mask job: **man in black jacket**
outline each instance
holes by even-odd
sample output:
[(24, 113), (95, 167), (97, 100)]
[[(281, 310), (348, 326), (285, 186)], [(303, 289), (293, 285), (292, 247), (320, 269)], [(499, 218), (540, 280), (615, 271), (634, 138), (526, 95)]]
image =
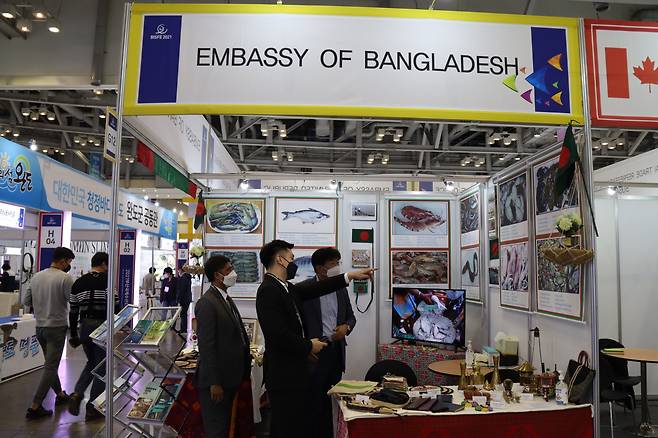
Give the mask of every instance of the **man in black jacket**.
[(177, 278), (173, 275), (173, 271), (171, 267), (166, 267), (163, 272), (163, 275), (161, 281), (161, 289), (160, 300), (162, 305), (166, 307), (175, 307), (178, 305), (177, 292)]
[(205, 434), (207, 438), (226, 438), (228, 434), (233, 400), (242, 381), (249, 376), (251, 364), (249, 341), (239, 312), (227, 291), (238, 280), (229, 258), (219, 255), (209, 258), (204, 265), (206, 275), (211, 284), (209, 288), (196, 303), (195, 310), (197, 329), (199, 356), (196, 373), (196, 385), (198, 389)]
[(317, 359), (317, 355), (327, 344), (316, 338), (309, 339), (304, 330), (300, 313), (303, 301), (321, 296), (346, 287), (351, 280), (371, 278), (374, 270), (366, 269), (332, 277), (309, 286), (295, 285), (287, 282), (295, 277), (297, 268), (292, 250), (294, 245), (281, 240), (274, 240), (263, 247), (260, 252), (260, 261), (267, 270), (265, 277), (258, 290), (256, 304), (258, 317), (265, 339), (264, 378), (270, 403), (271, 413), (270, 438), (305, 438), (314, 436), (308, 409), (310, 383), (309, 358)]
[[(345, 337), (350, 334), (356, 324), (356, 320), (351, 305), (347, 289), (341, 288), (335, 292), (315, 299), (304, 302), (302, 311), (304, 326), (307, 336), (313, 338), (321, 338), (329, 343), (318, 355), (318, 361), (311, 364), (311, 385), (310, 402), (311, 418), (317, 419), (315, 437), (320, 438), (333, 438), (331, 401), (326, 392), (341, 380), (342, 375), (345, 370), (346, 356), (346, 342)], [(313, 253), (311, 260), (317, 277), (302, 282), (299, 286), (307, 286), (311, 287), (318, 282), (341, 273), (340, 263), (341, 255), (336, 248), (321, 248)]]
[(180, 330), (183, 334), (188, 332), (188, 310), (192, 300), (192, 275), (179, 268), (179, 275), (176, 286), (178, 294), (178, 303), (181, 307), (180, 320)]

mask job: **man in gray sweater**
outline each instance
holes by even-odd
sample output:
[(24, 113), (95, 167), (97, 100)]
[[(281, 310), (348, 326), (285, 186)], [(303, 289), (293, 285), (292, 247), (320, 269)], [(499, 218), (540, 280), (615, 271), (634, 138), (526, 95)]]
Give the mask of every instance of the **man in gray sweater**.
[(55, 406), (69, 403), (69, 397), (62, 389), (58, 374), (58, 370), (65, 343), (68, 324), (69, 302), (72, 286), (74, 282), (73, 278), (66, 273), (70, 269), (74, 254), (69, 248), (59, 247), (54, 250), (52, 263), (50, 267), (37, 273), (33, 276), (23, 300), (23, 305), (33, 307), (36, 323), (36, 334), (45, 358), (45, 363), (43, 373), (35, 394), (31, 407), (27, 409), (26, 418), (35, 419), (52, 415), (53, 411), (45, 409), (42, 405), (48, 390), (52, 388), (56, 395)]

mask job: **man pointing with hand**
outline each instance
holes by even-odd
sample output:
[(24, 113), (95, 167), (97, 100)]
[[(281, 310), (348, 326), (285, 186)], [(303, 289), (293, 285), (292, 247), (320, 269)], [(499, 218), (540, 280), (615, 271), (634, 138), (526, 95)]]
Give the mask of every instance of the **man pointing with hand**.
[(316, 355), (325, 347), (325, 343), (316, 338), (308, 340), (304, 332), (300, 310), (304, 301), (320, 297), (347, 286), (351, 280), (364, 280), (372, 277), (374, 269), (365, 269), (334, 276), (306, 286), (296, 285), (288, 282), (295, 278), (297, 267), (294, 261), (293, 244), (280, 240), (272, 240), (260, 250), (260, 260), (266, 269), (266, 275), (258, 290), (256, 304), (258, 317), (265, 339), (264, 378), (269, 398), (271, 410), (270, 438), (303, 438), (311, 436), (310, 419), (307, 414), (310, 389), (309, 355)]

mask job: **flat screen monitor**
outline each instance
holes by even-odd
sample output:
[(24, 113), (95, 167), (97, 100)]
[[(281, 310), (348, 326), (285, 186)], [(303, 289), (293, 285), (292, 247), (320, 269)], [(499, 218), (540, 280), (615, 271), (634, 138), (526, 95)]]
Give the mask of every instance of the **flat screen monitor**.
[(465, 289), (411, 288), (393, 288), (392, 313), (392, 336), (396, 339), (465, 347)]

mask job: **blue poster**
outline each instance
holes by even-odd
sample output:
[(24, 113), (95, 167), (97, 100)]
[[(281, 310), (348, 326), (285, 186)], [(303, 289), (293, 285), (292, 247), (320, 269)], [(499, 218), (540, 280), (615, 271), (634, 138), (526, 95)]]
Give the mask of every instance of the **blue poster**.
[(120, 306), (122, 309), (125, 305), (133, 303), (133, 293), (135, 285), (135, 258), (136, 234), (136, 230), (120, 230), (119, 255), (118, 285)]
[(37, 154), (26, 148), (0, 137), (0, 200), (17, 205), (39, 209), (47, 210), (47, 208), (42, 208), (45, 203), (42, 178), (38, 161)]
[(102, 176), (102, 167), (104, 158), (103, 153), (99, 152), (90, 152), (89, 155), (89, 165), (88, 169), (89, 171), (89, 175), (97, 178), (102, 179), (101, 174)]

